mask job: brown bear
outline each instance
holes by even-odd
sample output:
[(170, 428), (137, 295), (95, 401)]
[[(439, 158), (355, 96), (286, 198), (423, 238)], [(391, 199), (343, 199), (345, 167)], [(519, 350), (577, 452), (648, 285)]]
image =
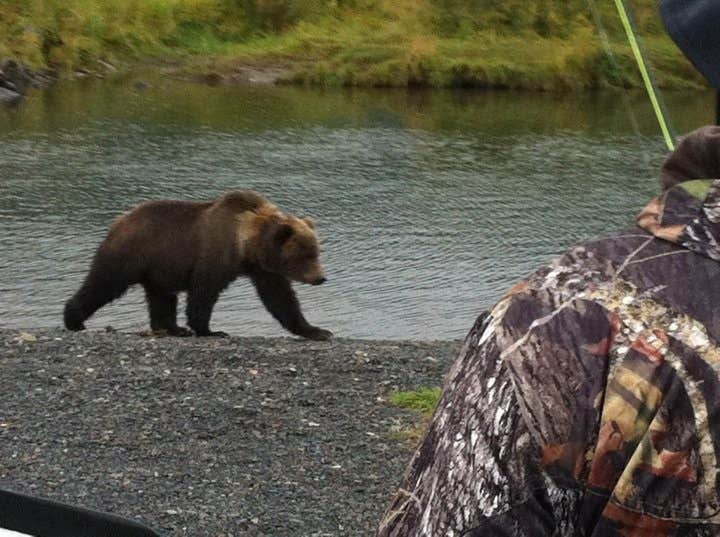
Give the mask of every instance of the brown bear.
[[(84, 330), (84, 322), (100, 308), (123, 295), (130, 285), (141, 284), (145, 290), (152, 332), (170, 335), (225, 336), (223, 332), (212, 332), (209, 326), (212, 310), (221, 292), (240, 275), (250, 277), (266, 309), (291, 333), (310, 339), (323, 340), (330, 338), (332, 333), (309, 324), (304, 317), (290, 280), (317, 285), (327, 281), (319, 259), (319, 246), (313, 220), (285, 214), (261, 195), (252, 191), (233, 191), (213, 201), (201, 202), (161, 200), (143, 203), (115, 221), (96, 253), (89, 271), (80, 289), (64, 306), (64, 323), (68, 330)], [(187, 321), (192, 332), (177, 325), (177, 293), (187, 291)]]

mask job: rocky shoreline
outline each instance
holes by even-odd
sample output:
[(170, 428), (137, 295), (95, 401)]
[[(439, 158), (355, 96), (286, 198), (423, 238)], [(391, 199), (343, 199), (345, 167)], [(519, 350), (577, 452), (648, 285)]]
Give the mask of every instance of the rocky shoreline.
[(19, 62), (12, 59), (0, 60), (0, 104), (15, 104), (22, 100), (23, 98), (31, 88), (40, 88), (47, 87), (55, 83), (58, 79), (57, 73), (51, 70), (35, 70)]
[[(157, 62), (151, 64), (153, 69), (168, 77), (212, 86), (223, 85), (251, 85), (256, 86), (273, 85), (285, 82), (290, 72), (289, 67), (281, 63), (274, 64), (231, 62), (219, 68), (199, 65), (189, 66), (179, 65), (173, 62)], [(46, 88), (55, 84), (62, 79), (81, 79), (90, 77), (102, 79), (125, 72), (125, 68), (121, 69), (109, 63), (98, 60), (93, 70), (83, 69), (63, 74), (49, 69), (35, 69), (13, 59), (0, 59), (0, 105), (12, 106), (20, 104), (31, 90)], [(146, 89), (149, 84), (143, 80), (135, 82), (137, 89)], [(141, 71), (148, 70), (148, 66), (143, 64)]]
[(0, 105), (15, 105), (21, 102), (32, 89), (40, 89), (49, 87), (66, 78), (80, 79), (90, 77), (103, 78), (119, 72), (118, 68), (111, 64), (100, 60), (96, 61), (93, 70), (81, 69), (61, 75), (58, 71), (50, 69), (35, 69), (23, 63), (13, 59), (0, 59)]
[(386, 399), (392, 391), (439, 385), (460, 347), (460, 342), (420, 342), (333, 340), (321, 343), (289, 339), (243, 338), (211, 339), (146, 338), (133, 334), (109, 332), (70, 333), (59, 330), (0, 330), (0, 385), (5, 400), (0, 410), (0, 487), (107, 511), (141, 520), (165, 535), (219, 536), (262, 535), (311, 536), (371, 536), (411, 455), (412, 447), (401, 441), (397, 432), (415, 423), (416, 414), (390, 405)]

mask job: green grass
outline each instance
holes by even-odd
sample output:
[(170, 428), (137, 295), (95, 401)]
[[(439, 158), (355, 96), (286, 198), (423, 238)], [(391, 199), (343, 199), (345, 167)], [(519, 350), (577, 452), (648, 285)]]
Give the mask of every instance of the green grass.
[[(15, 57), (37, 67), (50, 67), (60, 70), (92, 67), (98, 60), (132, 63), (149, 57), (179, 59), (189, 72), (229, 70), (244, 64), (288, 67), (284, 82), (330, 86), (404, 86), (515, 88), (555, 91), (613, 86), (640, 87), (641, 81), (612, 3), (598, 2), (620, 67), (607, 60), (584, 0), (326, 0), (0, 0), (0, 57)], [(653, 0), (634, 0), (633, 5), (639, 31), (661, 88), (702, 87), (703, 81), (665, 34)]]
[(390, 403), (401, 408), (417, 411), (420, 415), (417, 423), (401, 428), (394, 432), (394, 436), (403, 442), (410, 444), (417, 444), (422, 438), (440, 398), (441, 394), (441, 388), (421, 388), (415, 391), (405, 391), (395, 392), (390, 395)]
[(441, 393), (441, 388), (421, 388), (415, 391), (405, 391), (395, 392), (391, 394), (390, 399), (391, 403), (402, 408), (419, 411), (425, 416), (429, 418), (434, 410), (439, 400)]

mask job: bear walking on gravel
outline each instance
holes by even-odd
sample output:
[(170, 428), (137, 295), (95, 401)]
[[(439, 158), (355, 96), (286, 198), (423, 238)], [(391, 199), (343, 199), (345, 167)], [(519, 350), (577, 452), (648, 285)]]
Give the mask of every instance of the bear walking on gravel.
[[(209, 202), (169, 201), (152, 201), (141, 204), (115, 221), (96, 253), (81, 289), (65, 304), (64, 321), (66, 328), (76, 331), (85, 329), (84, 322), (100, 308), (123, 295), (130, 286), (138, 283), (144, 287), (153, 332), (179, 336), (225, 336), (223, 332), (212, 332), (209, 327), (212, 310), (220, 294), (233, 280), (242, 275), (250, 278), (267, 310), (291, 333), (310, 339), (323, 340), (330, 338), (332, 333), (309, 324), (302, 314), (298, 300), (291, 286), (291, 280), (314, 285), (322, 284), (326, 279), (319, 258), (319, 246), (312, 219), (285, 214), (261, 195), (252, 191), (235, 191)], [(192, 332), (177, 325), (177, 293), (187, 291), (187, 321)]]

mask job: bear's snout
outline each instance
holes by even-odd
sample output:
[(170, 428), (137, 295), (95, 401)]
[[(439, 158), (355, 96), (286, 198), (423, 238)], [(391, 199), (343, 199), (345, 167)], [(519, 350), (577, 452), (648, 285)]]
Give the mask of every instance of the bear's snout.
[(327, 278), (323, 276), (323, 277), (318, 278), (311, 282), (309, 282), (313, 285), (320, 285), (326, 282), (327, 280)]

